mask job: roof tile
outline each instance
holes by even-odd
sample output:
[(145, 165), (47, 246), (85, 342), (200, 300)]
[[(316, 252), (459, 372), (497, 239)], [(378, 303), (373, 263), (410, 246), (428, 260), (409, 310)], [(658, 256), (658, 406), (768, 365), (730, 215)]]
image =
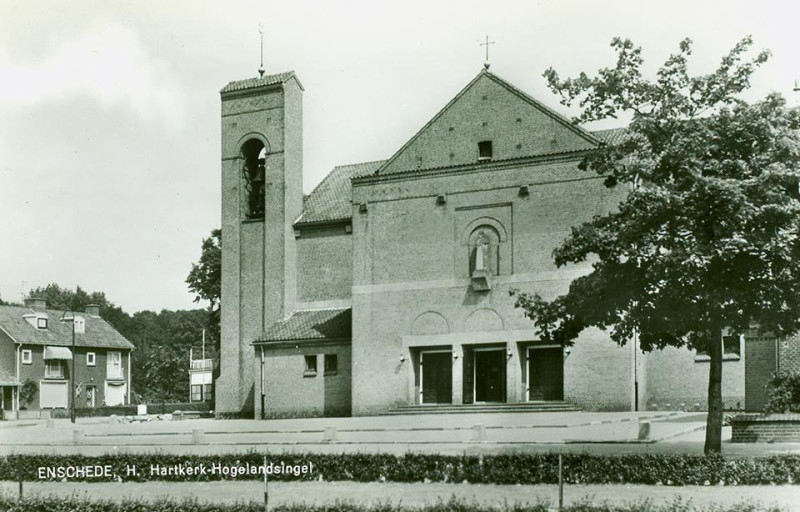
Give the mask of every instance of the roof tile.
[(254, 343), (261, 343), (287, 341), (314, 340), (352, 338), (351, 308), (337, 308), (332, 309), (300, 311), (294, 312), (289, 318), (277, 322), (268, 327)]
[[(0, 328), (4, 331), (15, 341), (22, 344), (68, 346), (72, 346), (72, 324), (60, 320), (64, 312), (57, 310), (35, 310), (20, 306), (0, 306)], [(75, 312), (85, 318), (85, 332), (75, 334), (75, 345), (83, 347), (112, 348), (134, 349), (134, 345), (124, 337), (102, 318)], [(48, 326), (46, 330), (40, 330), (29, 323), (22, 315), (45, 311), (48, 316)]]
[(301, 224), (351, 219), (352, 211), (351, 203), (352, 197), (352, 190), (351, 179), (372, 174), (382, 165), (384, 161), (369, 162), (335, 167), (304, 201), (303, 213), (295, 224)]
[(252, 78), (229, 82), (219, 93), (225, 93), (272, 85), (283, 83), (295, 76), (294, 71), (290, 71), (271, 75), (267, 75), (261, 78)]

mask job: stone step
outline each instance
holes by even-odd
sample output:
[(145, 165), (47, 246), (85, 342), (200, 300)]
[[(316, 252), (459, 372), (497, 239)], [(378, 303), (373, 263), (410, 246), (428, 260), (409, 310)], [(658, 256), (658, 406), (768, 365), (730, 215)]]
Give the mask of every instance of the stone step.
[(397, 407), (382, 414), (388, 415), (429, 414), (459, 414), (492, 413), (533, 412), (558, 412), (575, 411), (579, 410), (571, 404), (561, 401), (556, 402), (517, 403), (511, 404), (479, 404), (475, 405), (471, 404), (455, 405), (450, 404), (432, 405), (410, 405)]

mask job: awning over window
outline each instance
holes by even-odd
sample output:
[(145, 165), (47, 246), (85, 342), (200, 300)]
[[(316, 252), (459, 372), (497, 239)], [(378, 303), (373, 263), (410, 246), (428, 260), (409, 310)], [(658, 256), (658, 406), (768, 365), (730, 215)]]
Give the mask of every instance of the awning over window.
[(44, 353), (44, 360), (72, 360), (72, 353), (70, 349), (66, 347), (58, 347), (46, 346)]

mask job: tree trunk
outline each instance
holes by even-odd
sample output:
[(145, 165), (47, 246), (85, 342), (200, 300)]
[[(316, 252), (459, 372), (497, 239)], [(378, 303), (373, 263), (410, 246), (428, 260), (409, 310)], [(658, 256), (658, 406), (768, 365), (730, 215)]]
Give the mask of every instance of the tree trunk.
[(723, 417), (723, 407), (721, 390), (722, 380), (722, 365), (723, 349), (721, 332), (717, 331), (716, 334), (711, 336), (708, 345), (708, 349), (710, 360), (708, 394), (708, 411), (704, 452), (705, 454), (721, 452), (721, 441)]

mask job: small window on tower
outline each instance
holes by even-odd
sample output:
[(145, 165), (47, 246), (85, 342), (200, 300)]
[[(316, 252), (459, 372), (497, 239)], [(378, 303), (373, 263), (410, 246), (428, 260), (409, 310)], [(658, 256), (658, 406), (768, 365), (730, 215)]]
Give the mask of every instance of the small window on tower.
[(479, 160), (490, 160), (492, 157), (492, 141), (482, 141), (478, 143), (479, 156)]

